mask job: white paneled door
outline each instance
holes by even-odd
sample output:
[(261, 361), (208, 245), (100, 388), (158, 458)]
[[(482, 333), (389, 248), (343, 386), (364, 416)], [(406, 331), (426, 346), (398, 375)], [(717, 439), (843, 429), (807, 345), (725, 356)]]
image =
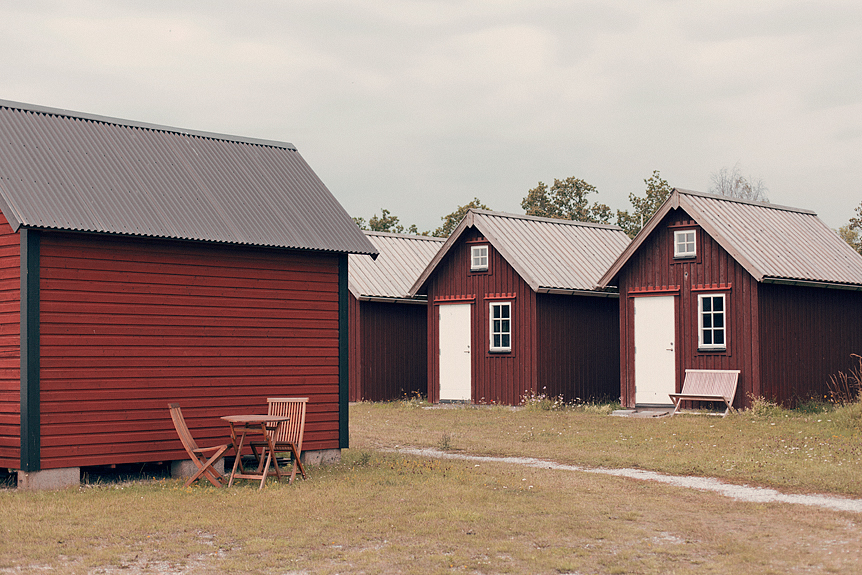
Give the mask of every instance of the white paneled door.
[(635, 375), (635, 401), (637, 405), (673, 405), (668, 394), (675, 392), (675, 313), (673, 296), (634, 297)]
[(439, 306), (439, 338), (440, 344), (439, 353), (440, 401), (471, 401), (471, 324), (470, 320), (472, 304), (448, 304)]

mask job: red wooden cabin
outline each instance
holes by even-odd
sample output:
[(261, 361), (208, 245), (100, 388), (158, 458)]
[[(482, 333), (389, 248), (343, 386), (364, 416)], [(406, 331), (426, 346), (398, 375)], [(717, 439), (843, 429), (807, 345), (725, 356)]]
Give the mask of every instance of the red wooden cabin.
[(320, 455), (347, 446), (347, 253), (374, 254), (375, 250), (292, 145), (184, 130), (0, 101), (0, 407), (0, 466), (19, 470), (19, 479), (49, 470), (73, 470), (86, 466), (188, 459), (168, 417), (167, 402), (180, 402), (191, 431), (202, 444), (225, 441), (229, 433), (221, 415), (263, 412), (267, 396), (309, 396), (310, 400), (304, 446)]
[(445, 241), (441, 238), (367, 231), (366, 236), (380, 253), (376, 259), (366, 255), (349, 255), (348, 285), (349, 289), (350, 360), (350, 401), (387, 401), (427, 393), (427, 300), (423, 297), (408, 297), (409, 289)]
[(625, 407), (672, 404), (667, 394), (681, 391), (685, 369), (733, 369), (741, 371), (734, 404), (737, 408), (749, 406), (751, 397), (763, 397), (789, 405), (811, 398), (824, 398), (830, 375), (851, 366), (850, 354), (862, 352), (862, 258), (810, 211), (679, 190), (675, 190), (600, 281), (599, 286), (619, 286), (620, 328), (621, 396)]
[(562, 396), (566, 401), (616, 397), (618, 372), (618, 306), (615, 295), (593, 290), (599, 278), (630, 242), (618, 227), (508, 214), (471, 209), (411, 289), (409, 293), (428, 295), (428, 396), (431, 401), (463, 401), (519, 405), (525, 395)]

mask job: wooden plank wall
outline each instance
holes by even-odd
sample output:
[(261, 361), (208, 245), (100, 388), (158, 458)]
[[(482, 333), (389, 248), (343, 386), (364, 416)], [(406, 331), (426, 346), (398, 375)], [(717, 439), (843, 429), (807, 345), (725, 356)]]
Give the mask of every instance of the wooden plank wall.
[(20, 236), (13, 232), (4, 216), (0, 212), (0, 467), (17, 469), (20, 464), (20, 290)]
[[(760, 354), (758, 319), (758, 285), (755, 279), (703, 230), (698, 227), (682, 209), (671, 211), (640, 247), (621, 272), (620, 278), (621, 395), (624, 405), (631, 407), (635, 405), (634, 356), (634, 297), (648, 297), (652, 295), (673, 295), (675, 299), (676, 390), (680, 392), (685, 369), (741, 369), (735, 407), (747, 406), (749, 393), (759, 393), (761, 379), (759, 358)], [(727, 351), (698, 351), (698, 297), (700, 293), (725, 293), (728, 309)], [(696, 227), (698, 257), (691, 260), (673, 260), (673, 230)]]
[[(472, 403), (497, 403), (509, 405), (519, 405), (525, 393), (535, 393), (537, 377), (536, 346), (536, 294), (489, 243), (489, 270), (485, 272), (470, 272), (470, 246), (483, 239), (474, 227), (465, 231), (426, 283), (429, 302), (428, 328), (429, 386), (428, 393), (430, 401), (439, 401), (439, 306), (446, 303), (439, 298), (471, 298)], [(491, 301), (512, 301), (512, 353), (489, 353), (489, 307)], [(510, 297), (499, 298), (500, 294), (510, 294)], [(450, 300), (454, 304), (466, 302)]]
[(361, 363), (361, 330), (359, 310), (359, 302), (352, 293), (348, 293), (348, 318), (349, 358), (348, 362), (349, 366), (349, 386), (348, 401), (353, 402), (362, 401), (363, 397), (362, 374), (360, 367)]
[(850, 354), (862, 354), (862, 292), (810, 287), (766, 284), (760, 286), (760, 313), (762, 329), (763, 396), (790, 406), (810, 399), (825, 400), (830, 376), (857, 364)]
[(611, 298), (571, 295), (537, 294), (538, 358), (538, 390), (552, 397), (562, 396), (565, 401), (607, 399), (617, 400), (620, 391), (619, 382), (620, 365), (619, 354), (619, 304), (617, 298)]
[(425, 305), (375, 302), (359, 302), (360, 324), (359, 366), (361, 389), (356, 390), (360, 400), (383, 401), (412, 397), (416, 392), (425, 394), (427, 390), (427, 310)]
[(199, 444), (224, 442), (230, 434), (220, 415), (266, 412), (266, 396), (310, 396), (304, 450), (338, 448), (338, 255), (307, 253), (58, 233), (45, 233), (42, 240), (41, 297), (42, 468), (186, 459), (169, 417), (166, 403), (178, 401)]

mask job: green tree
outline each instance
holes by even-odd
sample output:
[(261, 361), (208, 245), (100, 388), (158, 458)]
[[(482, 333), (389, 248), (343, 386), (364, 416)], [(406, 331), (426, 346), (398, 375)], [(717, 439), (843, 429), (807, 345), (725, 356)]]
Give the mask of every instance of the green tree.
[(455, 229), (467, 213), (469, 209), (490, 209), (485, 205), (479, 199), (474, 197), (472, 201), (467, 204), (460, 206), (453, 212), (441, 218), (443, 225), (435, 230), (432, 234), (435, 237), (448, 237)]
[(400, 224), (398, 216), (392, 215), (386, 208), (381, 208), (381, 216), (373, 215), (367, 222), (361, 217), (354, 217), (354, 222), (363, 230), (396, 233), (403, 233), (417, 235), (429, 235), (427, 231), (420, 234), (416, 225), (412, 224), (407, 228)]
[(659, 170), (654, 170), (652, 176), (644, 180), (646, 187), (645, 193), (643, 197), (636, 196), (633, 192), (628, 195), (633, 211), (623, 210), (617, 210), (617, 224), (633, 239), (650, 218), (670, 195), (672, 188), (667, 181), (661, 178)]
[(862, 202), (855, 210), (856, 216), (850, 218), (849, 223), (839, 228), (838, 233), (846, 242), (858, 252), (862, 255)]
[(536, 187), (529, 190), (527, 196), (522, 200), (521, 205), (527, 215), (552, 218), (598, 223), (609, 223), (612, 215), (611, 209), (605, 204), (598, 203), (591, 204), (587, 196), (591, 193), (598, 193), (596, 188), (582, 179), (569, 177), (564, 180), (554, 179), (554, 183), (550, 188), (540, 181)]

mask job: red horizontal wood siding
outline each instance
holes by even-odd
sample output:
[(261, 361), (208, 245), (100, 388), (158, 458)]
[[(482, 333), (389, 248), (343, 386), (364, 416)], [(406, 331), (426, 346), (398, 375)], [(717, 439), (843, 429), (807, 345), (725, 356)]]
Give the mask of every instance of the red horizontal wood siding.
[(20, 326), (20, 236), (12, 231), (5, 217), (0, 212), (0, 467), (17, 469), (20, 463)]
[[(759, 360), (760, 352), (758, 320), (758, 283), (732, 256), (692, 221), (682, 209), (670, 211), (619, 273), (621, 360), (620, 382), (622, 403), (629, 407), (635, 406), (634, 304), (633, 297), (650, 297), (648, 290), (668, 289), (675, 297), (676, 391), (680, 391), (685, 369), (741, 369), (735, 407), (748, 406), (750, 394), (759, 394), (761, 377)], [(727, 297), (727, 350), (723, 352), (703, 352), (698, 350), (698, 297), (700, 293), (724, 293)], [(673, 256), (673, 232), (680, 227), (697, 230), (697, 259), (675, 260)]]
[(538, 356), (538, 390), (553, 397), (561, 396), (567, 401), (580, 400), (585, 401), (609, 398), (615, 400), (619, 397), (619, 378), (620, 368), (619, 351), (620, 333), (618, 328), (619, 304), (617, 299), (572, 295), (537, 294)]
[(810, 399), (823, 400), (828, 392), (828, 383), (831, 375), (855, 365), (855, 360), (849, 355), (862, 353), (862, 292), (786, 285), (764, 284), (760, 286), (760, 322), (763, 332), (761, 343), (764, 380), (762, 396), (790, 406)]
[[(511, 405), (519, 405), (525, 393), (536, 393), (537, 372), (536, 351), (536, 295), (517, 273), (489, 243), (489, 268), (487, 272), (470, 272), (470, 246), (483, 239), (474, 227), (465, 231), (437, 267), (426, 283), (429, 302), (428, 321), (428, 393), (429, 401), (439, 401), (439, 303), (433, 303), (437, 298), (473, 297), (471, 305), (472, 399), (473, 403), (497, 403)], [(489, 313), (491, 301), (512, 301), (512, 351), (507, 354), (489, 353)], [(512, 294), (501, 298), (500, 294)]]
[(222, 415), (265, 412), (267, 396), (310, 396), (304, 450), (339, 448), (338, 360), (338, 255), (60, 233), (43, 233), (41, 247), (41, 444), (42, 468), (186, 459), (169, 417), (167, 402), (178, 402), (199, 443), (224, 442), (228, 436), (228, 426), (218, 418)]
[(423, 305), (359, 301), (358, 306), (358, 341), (354, 348), (357, 352), (355, 373), (357, 384), (351, 383), (351, 401), (388, 401), (427, 392), (427, 308)]

